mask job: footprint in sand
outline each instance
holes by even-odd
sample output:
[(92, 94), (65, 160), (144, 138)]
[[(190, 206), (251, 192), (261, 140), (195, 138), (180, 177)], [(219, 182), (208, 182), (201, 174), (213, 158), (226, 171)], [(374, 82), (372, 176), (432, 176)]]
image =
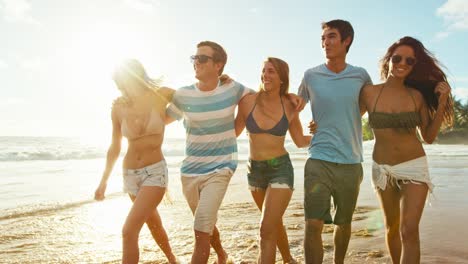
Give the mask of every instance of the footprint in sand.
[(332, 244), (324, 243), (323, 245), (323, 249), (326, 251), (330, 251), (333, 250), (333, 245)]
[(297, 202), (295, 203), (291, 203), (289, 206), (290, 209), (298, 209), (303, 210), (304, 208), (302, 203), (297, 203)]
[(359, 229), (361, 230), (353, 231), (352, 230), (352, 234), (355, 236), (362, 237), (373, 237), (373, 234), (371, 232), (375, 230), (370, 231), (369, 229)]
[(296, 217), (303, 217), (304, 215), (304, 213), (292, 213), (291, 216)]
[(360, 221), (368, 218), (368, 216), (353, 216), (352, 222), (353, 221)]
[(355, 208), (354, 214), (361, 214), (370, 212), (375, 210), (378, 209), (378, 208), (370, 206), (358, 206), (357, 208), (356, 206), (356, 210)]
[(290, 230), (302, 230), (303, 228), (302, 224), (297, 224), (293, 225), (287, 226), (287, 229)]
[(329, 224), (325, 224), (327, 225), (324, 225), (322, 232), (323, 233), (333, 233), (334, 231), (334, 225)]
[(368, 257), (375, 258), (380, 258), (384, 256), (384, 255), (383, 251), (378, 250), (375, 250), (371, 251), (367, 253)]

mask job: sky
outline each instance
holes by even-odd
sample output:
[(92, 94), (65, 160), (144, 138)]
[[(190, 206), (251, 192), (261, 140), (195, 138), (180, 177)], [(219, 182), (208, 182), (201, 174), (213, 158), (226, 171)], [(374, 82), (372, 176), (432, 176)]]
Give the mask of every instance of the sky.
[[(403, 0), (381, 1), (370, 0), (284, 1), (270, 1), (238, 0), (234, 1), (208, 0), (188, 1), (174, 0), (0, 0), (0, 136), (73, 136), (93, 138), (97, 140), (109, 140), (111, 133), (110, 109), (113, 99), (120, 94), (111, 79), (111, 70), (123, 58), (135, 58), (141, 61), (151, 77), (162, 77), (165, 86), (176, 88), (196, 82), (189, 57), (196, 52), (196, 44), (204, 39), (220, 43), (228, 52), (228, 61), (225, 70), (232, 78), (254, 89), (258, 89), (263, 60), (270, 55), (288, 61), (290, 68), (291, 92), (296, 92), (305, 70), (324, 62), (324, 56), (320, 46), (321, 22), (339, 18), (351, 21), (355, 31), (355, 38), (347, 57), (347, 62), (366, 68), (375, 83), (379, 82), (378, 62), (389, 46), (403, 36), (417, 37), (444, 65), (455, 96), (463, 100), (468, 100), (468, 67), (466, 50), (468, 46), (468, 0), (431, 0), (419, 1)], [(180, 122), (167, 126), (166, 137), (184, 137), (185, 133)], [(310, 118), (310, 110), (306, 107), (300, 117), (305, 125)]]

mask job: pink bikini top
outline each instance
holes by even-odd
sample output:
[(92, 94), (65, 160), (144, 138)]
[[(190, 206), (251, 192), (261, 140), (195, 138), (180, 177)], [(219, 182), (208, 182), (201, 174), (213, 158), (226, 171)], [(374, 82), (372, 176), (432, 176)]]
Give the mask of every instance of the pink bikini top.
[(131, 140), (140, 138), (146, 136), (164, 133), (164, 121), (160, 114), (153, 108), (150, 113), (146, 116), (135, 114), (129, 113), (128, 111), (124, 111), (121, 126), (121, 131), (123, 136)]

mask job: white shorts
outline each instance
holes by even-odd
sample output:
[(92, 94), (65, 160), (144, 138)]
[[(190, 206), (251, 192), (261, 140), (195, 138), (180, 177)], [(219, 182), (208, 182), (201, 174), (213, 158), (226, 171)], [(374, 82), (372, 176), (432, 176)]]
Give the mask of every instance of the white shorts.
[(167, 166), (165, 160), (162, 160), (154, 164), (138, 169), (124, 169), (123, 174), (123, 191), (135, 196), (136, 196), (139, 190), (143, 186), (157, 186), (161, 187), (166, 188), (168, 183), (168, 173)]

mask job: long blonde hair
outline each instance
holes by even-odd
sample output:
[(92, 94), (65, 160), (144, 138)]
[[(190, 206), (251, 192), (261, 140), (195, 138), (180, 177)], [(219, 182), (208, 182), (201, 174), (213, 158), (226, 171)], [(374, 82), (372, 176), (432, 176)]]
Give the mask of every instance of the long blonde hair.
[(144, 67), (138, 60), (134, 59), (126, 59), (116, 66), (113, 72), (112, 77), (118, 88), (122, 93), (121, 101), (124, 101), (130, 104), (132, 103), (132, 99), (129, 95), (131, 89), (146, 89), (152, 91), (156, 93), (160, 87), (161, 79), (153, 79), (149, 78)]

